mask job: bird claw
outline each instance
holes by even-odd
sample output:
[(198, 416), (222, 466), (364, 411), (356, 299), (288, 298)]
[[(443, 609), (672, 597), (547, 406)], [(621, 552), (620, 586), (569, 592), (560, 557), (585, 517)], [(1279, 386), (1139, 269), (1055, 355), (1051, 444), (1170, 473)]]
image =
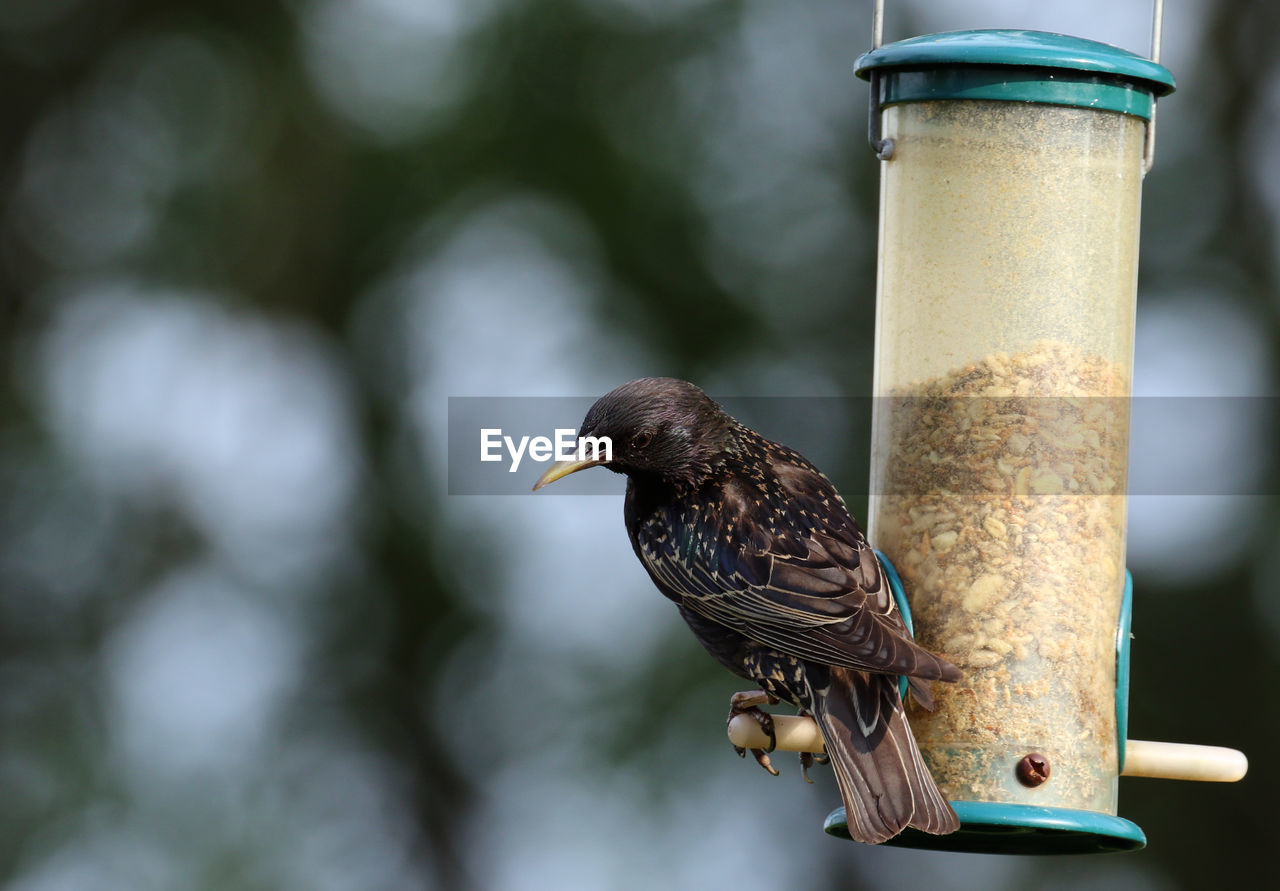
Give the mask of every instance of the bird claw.
[(809, 777), (808, 770), (815, 764), (826, 766), (830, 761), (829, 755), (821, 753), (800, 752), (799, 755), (803, 778), (806, 783), (813, 784), (814, 781)]
[(752, 754), (759, 765), (773, 776), (779, 776), (780, 772), (772, 766), (769, 755), (763, 750), (759, 749), (751, 749)]
[[(825, 765), (829, 764), (831, 758), (825, 752), (821, 753), (799, 752), (799, 759), (801, 766), (803, 778), (806, 783), (813, 784), (813, 780), (809, 777), (808, 771), (814, 764)], [(808, 710), (801, 708), (798, 713), (801, 716), (811, 716)]]
[[(759, 765), (773, 776), (779, 776), (779, 771), (773, 767), (768, 754), (776, 748), (776, 735), (772, 717), (758, 707), (763, 704), (777, 704), (779, 699), (763, 691), (748, 691), (734, 694), (731, 698), (731, 706), (727, 720), (727, 724), (740, 715), (746, 715), (752, 718), (770, 739), (769, 747), (763, 749), (755, 748), (749, 749)], [(745, 757), (747, 748), (734, 745), (734, 749), (740, 757)]]

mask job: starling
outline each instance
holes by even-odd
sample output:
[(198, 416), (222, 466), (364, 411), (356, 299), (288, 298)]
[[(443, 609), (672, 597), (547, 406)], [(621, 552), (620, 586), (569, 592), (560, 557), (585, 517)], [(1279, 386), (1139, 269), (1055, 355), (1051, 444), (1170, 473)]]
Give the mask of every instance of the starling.
[[(928, 680), (958, 681), (960, 670), (912, 642), (873, 550), (828, 478), (796, 451), (766, 439), (735, 420), (693, 384), (671, 378), (646, 378), (627, 383), (599, 399), (587, 412), (578, 435), (610, 438), (612, 457), (555, 463), (540, 479), (534, 490), (581, 469), (601, 465), (628, 477), (624, 516), (632, 547), (659, 591), (673, 602), (701, 644), (728, 670), (759, 685), (760, 691), (734, 696), (732, 714), (748, 711), (770, 732), (769, 718), (756, 705), (782, 700), (796, 706), (816, 719), (844, 801), (851, 837), (867, 843), (880, 843), (910, 826), (938, 835), (956, 831), (959, 821), (925, 767), (906, 719), (897, 678), (906, 674), (921, 704), (929, 705)], [(763, 766), (773, 771), (764, 752), (755, 753)]]

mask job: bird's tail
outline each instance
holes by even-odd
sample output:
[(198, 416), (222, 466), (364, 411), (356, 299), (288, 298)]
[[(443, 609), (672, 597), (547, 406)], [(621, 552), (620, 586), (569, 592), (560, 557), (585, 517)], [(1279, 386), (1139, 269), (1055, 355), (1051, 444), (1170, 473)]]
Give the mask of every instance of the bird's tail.
[(820, 728), (846, 808), (848, 830), (853, 839), (868, 843), (880, 843), (911, 826), (932, 834), (948, 834), (960, 828), (958, 818), (937, 787), (921, 757), (899, 698), (897, 677), (831, 667), (828, 687), (812, 690), (812, 709)]

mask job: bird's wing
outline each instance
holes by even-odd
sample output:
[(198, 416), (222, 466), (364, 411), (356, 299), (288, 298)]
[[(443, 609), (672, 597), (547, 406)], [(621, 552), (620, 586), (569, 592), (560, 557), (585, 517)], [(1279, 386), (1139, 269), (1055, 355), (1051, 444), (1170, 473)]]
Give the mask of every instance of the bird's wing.
[(959, 679), (958, 669), (915, 644), (909, 637), (879, 561), (828, 481), (815, 469), (789, 464), (772, 476), (784, 490), (772, 493), (735, 480), (719, 496), (691, 509), (687, 505), (637, 525), (636, 549), (653, 579), (688, 608), (769, 647), (799, 658), (852, 669), (905, 674), (927, 679)]

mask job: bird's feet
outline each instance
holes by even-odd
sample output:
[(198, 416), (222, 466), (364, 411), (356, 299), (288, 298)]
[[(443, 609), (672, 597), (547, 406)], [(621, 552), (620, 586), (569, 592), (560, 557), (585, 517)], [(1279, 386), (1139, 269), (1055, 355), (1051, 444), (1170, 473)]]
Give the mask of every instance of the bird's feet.
[[(815, 764), (825, 765), (829, 763), (829, 756), (825, 753), (800, 752), (799, 755), (803, 778), (806, 783), (812, 784), (813, 780), (808, 776), (808, 770)], [(801, 708), (798, 713), (801, 716), (811, 716), (807, 709)]]
[[(736, 716), (745, 715), (753, 719), (770, 739), (770, 745), (764, 749), (754, 748), (750, 750), (753, 756), (760, 766), (774, 776), (780, 775), (778, 770), (772, 766), (768, 753), (773, 751), (776, 745), (776, 737), (772, 717), (758, 706), (765, 704), (775, 705), (780, 701), (775, 697), (761, 690), (735, 693), (731, 698), (731, 706), (726, 723), (731, 722)], [(735, 745), (734, 747), (740, 757), (745, 757), (747, 749)]]

